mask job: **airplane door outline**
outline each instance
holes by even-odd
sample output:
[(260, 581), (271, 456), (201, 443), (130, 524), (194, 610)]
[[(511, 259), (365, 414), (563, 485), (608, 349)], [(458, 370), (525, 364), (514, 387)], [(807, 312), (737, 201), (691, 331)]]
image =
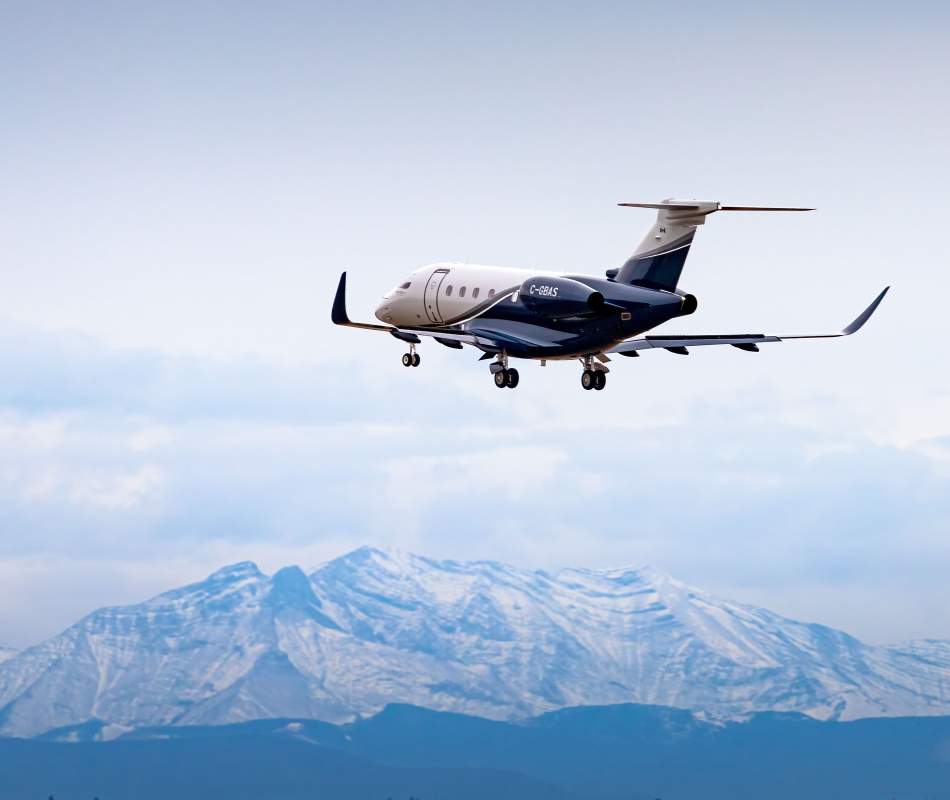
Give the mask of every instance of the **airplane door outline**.
[(424, 305), (426, 314), (430, 323), (441, 323), (443, 320), (438, 307), (438, 293), (442, 282), (448, 273), (449, 269), (436, 269), (429, 278), (427, 282), (424, 294)]

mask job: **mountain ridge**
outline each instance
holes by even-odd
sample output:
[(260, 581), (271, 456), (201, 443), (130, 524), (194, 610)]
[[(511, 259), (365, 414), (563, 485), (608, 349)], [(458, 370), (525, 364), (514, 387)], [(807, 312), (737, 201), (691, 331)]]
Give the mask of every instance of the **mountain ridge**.
[(722, 599), (685, 584), (655, 568), (525, 570), (494, 561), (438, 560), (390, 549), (362, 547), (306, 572), (291, 565), (268, 576), (249, 561), (225, 566), (200, 581), (162, 593), (141, 603), (96, 610), (60, 634), (0, 662), (0, 734), (33, 736), (96, 719), (117, 731), (150, 725), (206, 725), (276, 717), (308, 717), (337, 723), (372, 715), (393, 702), (501, 720), (519, 719), (566, 707), (634, 702), (699, 710), (712, 717), (737, 718), (761, 710), (802, 712), (820, 719), (950, 714), (950, 641), (919, 640), (892, 647), (866, 645), (851, 635), (816, 623), (801, 623), (756, 607)]

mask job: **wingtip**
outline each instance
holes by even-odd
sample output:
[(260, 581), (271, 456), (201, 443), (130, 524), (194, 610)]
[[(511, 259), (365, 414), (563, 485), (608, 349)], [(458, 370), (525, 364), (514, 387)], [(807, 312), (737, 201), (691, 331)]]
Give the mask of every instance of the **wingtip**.
[(843, 335), (850, 335), (859, 331), (875, 312), (891, 287), (889, 285), (884, 288), (866, 309), (849, 325), (841, 331)]
[(341, 325), (347, 325), (349, 321), (346, 309), (345, 297), (347, 272), (343, 271), (339, 280), (331, 311), (331, 320), (334, 324)]

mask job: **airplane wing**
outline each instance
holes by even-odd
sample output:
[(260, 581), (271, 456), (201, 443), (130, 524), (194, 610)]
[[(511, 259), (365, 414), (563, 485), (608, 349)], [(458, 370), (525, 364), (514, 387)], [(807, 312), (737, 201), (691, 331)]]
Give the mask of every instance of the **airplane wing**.
[(347, 272), (342, 272), (331, 311), (331, 319), (334, 324), (388, 333), (400, 340), (415, 344), (419, 343), (421, 336), (431, 337), (447, 347), (460, 348), (466, 344), (493, 351), (497, 351), (503, 349), (503, 343), (486, 332), (472, 333), (463, 332), (459, 329), (450, 327), (444, 328), (429, 328), (399, 327), (379, 324), (355, 322), (350, 320), (347, 313), (345, 298)]
[(716, 335), (646, 336), (624, 341), (605, 352), (637, 357), (640, 350), (660, 348), (679, 354), (688, 354), (688, 347), (715, 345), (731, 345), (740, 349), (756, 352), (759, 344), (797, 339), (837, 338), (855, 333), (867, 322), (882, 301), (890, 287), (886, 287), (866, 309), (852, 322), (838, 333), (805, 335), (784, 335), (780, 336), (759, 334)]

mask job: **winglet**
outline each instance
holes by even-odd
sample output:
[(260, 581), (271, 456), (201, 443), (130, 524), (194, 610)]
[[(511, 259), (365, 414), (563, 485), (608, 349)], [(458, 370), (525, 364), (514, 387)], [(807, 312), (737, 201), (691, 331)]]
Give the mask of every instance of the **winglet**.
[(842, 330), (842, 335), (850, 335), (857, 332), (868, 320), (876, 310), (889, 290), (890, 286), (883, 288), (883, 290), (869, 306), (852, 322)]
[(341, 275), (331, 311), (331, 319), (334, 324), (341, 325), (349, 325), (350, 321), (347, 314), (345, 298), (346, 290), (346, 279), (347, 273), (344, 271)]

